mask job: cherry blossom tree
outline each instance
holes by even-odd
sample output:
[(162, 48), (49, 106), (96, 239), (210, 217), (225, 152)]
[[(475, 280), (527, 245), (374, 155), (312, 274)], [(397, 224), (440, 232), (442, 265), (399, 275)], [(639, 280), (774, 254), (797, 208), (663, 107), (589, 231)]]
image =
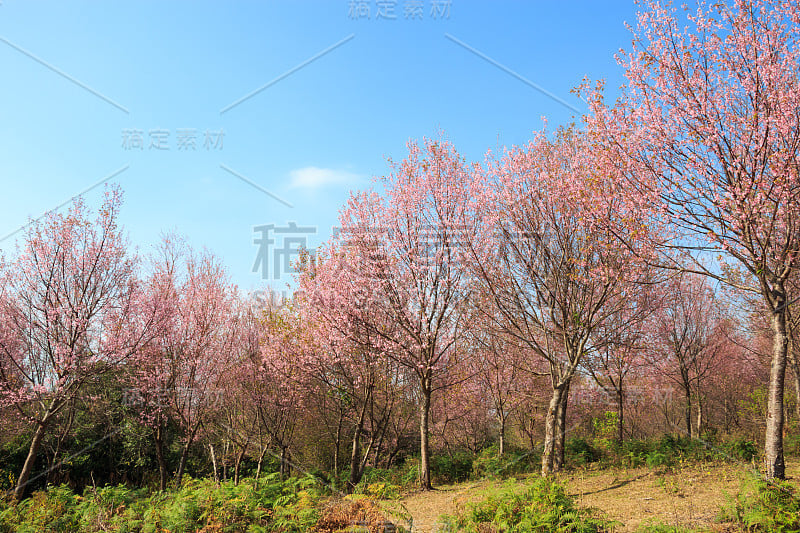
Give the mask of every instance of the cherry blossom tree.
[(236, 289), (229, 281), (222, 263), (210, 253), (206, 252), (195, 256), (190, 256), (186, 264), (187, 276), (183, 291), (181, 314), (183, 343), (178, 364), (179, 371), (176, 378), (171, 401), (185, 432), (183, 449), (176, 477), (178, 484), (181, 479), (190, 447), (204, 423), (219, 406), (224, 391), (222, 387), (224, 375), (232, 365), (233, 343), (235, 337), (231, 330)]
[[(702, 428), (703, 412), (702, 408), (703, 386), (717, 371), (717, 367), (721, 365), (729, 339), (729, 320), (722, 313), (722, 306), (706, 280), (696, 275), (686, 274), (674, 279), (664, 287), (667, 296), (653, 319), (654, 339), (652, 369), (678, 385), (684, 396), (684, 418), (686, 435), (694, 438), (699, 436)], [(693, 415), (693, 404), (696, 404), (697, 412)], [(693, 425), (693, 416), (697, 421)]]
[(617, 442), (622, 443), (625, 435), (625, 406), (629, 383), (652, 369), (647, 363), (645, 355), (647, 347), (648, 320), (657, 309), (658, 299), (652, 286), (642, 285), (639, 290), (619, 306), (616, 313), (600, 324), (595, 333), (595, 350), (587, 353), (582, 365), (602, 390), (607, 398), (612, 398), (616, 406), (617, 418)]
[[(664, 223), (674, 229), (669, 238), (656, 244), (673, 251), (674, 267), (702, 273), (741, 289), (761, 295), (767, 308), (774, 334), (765, 443), (766, 476), (784, 478), (783, 439), (783, 410), (784, 380), (787, 357), (787, 283), (797, 270), (800, 247), (797, 153), (800, 146), (800, 82), (799, 74), (800, 45), (795, 28), (800, 24), (800, 13), (791, 2), (772, 0), (738, 0), (732, 3), (703, 3), (682, 18), (675, 9), (656, 1), (647, 2), (640, 14), (631, 49), (619, 57), (628, 81), (615, 107), (606, 107), (598, 91), (590, 96), (592, 112), (587, 123), (592, 131), (599, 132), (597, 142), (616, 152), (622, 190), (629, 202), (653, 213), (652, 224)], [(725, 264), (710, 261), (720, 256), (746, 272), (747, 277), (732, 276)]]
[(13, 407), (35, 427), (27, 458), (17, 481), (15, 496), (20, 500), (24, 495), (40, 445), (55, 416), (84, 390), (86, 384), (119, 367), (148, 337), (158, 315), (143, 305), (141, 286), (136, 277), (136, 258), (128, 254), (127, 245), (117, 221), (121, 200), (119, 190), (107, 189), (103, 205), (94, 220), (82, 200), (77, 198), (65, 214), (52, 213), (28, 226), (17, 257), (4, 265), (3, 294), (0, 311), (3, 327), (0, 342), (0, 405)]
[(311, 373), (307, 364), (311, 359), (314, 345), (309, 341), (308, 332), (297, 309), (290, 304), (278, 307), (267, 312), (263, 319), (264, 335), (261, 349), (262, 363), (251, 393), (254, 402), (257, 407), (262, 427), (269, 436), (271, 445), (278, 450), (280, 461), (280, 474), (282, 478), (291, 472), (291, 448), (295, 442), (297, 425), (302, 423), (301, 414), (308, 409), (307, 397), (317, 392), (310, 378)]
[[(484, 317), (492, 308), (491, 302), (480, 300), (480, 292), (474, 291), (469, 315), (472, 326), (467, 332), (467, 350), (472, 354), (467, 360), (467, 366), (474, 389), (488, 401), (499, 425), (499, 456), (505, 453), (507, 432), (509, 419), (524, 402), (535, 385), (535, 377), (548, 375), (545, 368), (535, 368), (536, 362), (535, 354), (531, 354), (512, 337), (502, 331), (496, 331), (493, 322)], [(466, 398), (461, 403), (470, 403)]]
[[(334, 399), (340, 415), (336, 433), (334, 470), (338, 470), (338, 456), (344, 419), (352, 419), (352, 443), (347, 488), (351, 491), (361, 479), (369, 457), (385, 436), (395, 401), (395, 391), (401, 370), (395, 360), (385, 354), (383, 336), (375, 334), (374, 300), (364, 300), (362, 305), (353, 307), (352, 302), (360, 299), (359, 286), (342, 281), (341, 270), (347, 261), (346, 252), (331, 245), (318, 251), (316, 262), (308, 263), (301, 273), (298, 303), (302, 312), (302, 320), (310, 329), (307, 344), (312, 346), (310, 356), (303, 366), (312, 373), (311, 379), (323, 390), (322, 396)], [(387, 323), (379, 328), (387, 335), (393, 324)], [(362, 439), (368, 438), (367, 444), (363, 448)]]
[(471, 228), (465, 226), (469, 195), (472, 188), (472, 172), (450, 143), (425, 139), (421, 144), (409, 142), (409, 155), (400, 164), (393, 164), (394, 171), (380, 181), (385, 190), (385, 195), (369, 192), (352, 195), (341, 215), (342, 245), (348, 249), (346, 268), (342, 268), (341, 283), (351, 284), (354, 288), (347, 291), (361, 296), (350, 300), (350, 304), (359, 307), (368, 299), (370, 313), (361, 315), (362, 324), (374, 338), (380, 339), (382, 351), (416, 376), (420, 400), (421, 487), (431, 489), (429, 450), (429, 434), (431, 397), (435, 391), (449, 385), (448, 371), (459, 362), (454, 346), (461, 323), (459, 319), (467, 282), (464, 264), (460, 259)]
[(270, 330), (268, 323), (272, 314), (280, 312), (281, 305), (273, 299), (266, 300), (250, 295), (236, 299), (232, 311), (230, 331), (232, 336), (230, 365), (222, 374), (219, 388), (221, 392), (218, 409), (204, 426), (207, 430), (214, 429), (213, 433), (208, 435), (208, 444), (215, 476), (218, 480), (217, 452), (214, 447), (215, 442), (222, 442), (222, 466), (223, 478), (227, 480), (228, 464), (232, 458), (234, 483), (238, 483), (241, 475), (241, 467), (245, 457), (252, 450), (256, 449), (257, 465), (256, 477), (260, 476), (263, 460), (272, 442), (263, 417), (265, 400), (264, 395), (273, 376), (269, 375), (263, 357), (263, 352)]
[[(635, 265), (635, 256), (614, 243), (614, 235), (588, 215), (600, 205), (606, 205), (607, 217), (624, 217), (626, 212), (616, 209), (615, 199), (607, 194), (607, 179), (594, 159), (589, 139), (573, 128), (559, 130), (552, 140), (541, 134), (527, 146), (510, 150), (498, 161), (490, 161), (482, 179), (482, 188), (475, 196), (473, 211), (484, 235), (472, 241), (472, 273), (494, 309), (484, 315), (496, 328), (537, 355), (549, 369), (552, 391), (545, 421), (545, 445), (542, 457), (542, 474), (546, 475), (561, 469), (569, 386), (584, 355), (594, 349), (595, 334), (603, 323), (619, 311), (643, 274)], [(632, 218), (619, 224), (635, 225), (636, 219)]]
[(234, 316), (235, 288), (227, 279), (227, 275), (220, 261), (208, 252), (194, 253), (178, 237), (167, 236), (155, 261), (150, 286), (152, 300), (170, 316), (151, 340), (138, 353), (133, 371), (137, 394), (141, 404), (143, 420), (153, 428), (162, 488), (165, 484), (166, 465), (163, 456), (164, 432), (167, 419), (172, 419), (181, 427), (183, 434), (182, 452), (176, 474), (176, 484), (180, 484), (190, 450), (205, 422), (219, 406), (223, 393), (223, 377), (232, 364), (234, 333), (232, 329)]
[(168, 470), (165, 454), (168, 422), (173, 419), (170, 403), (170, 393), (174, 388), (178, 369), (177, 354), (180, 350), (179, 325), (179, 306), (180, 274), (186, 251), (184, 241), (176, 235), (166, 235), (149, 262), (150, 273), (145, 283), (145, 294), (152, 307), (162, 310), (163, 318), (151, 338), (136, 351), (129, 363), (131, 388), (123, 399), (129, 407), (136, 409), (141, 423), (151, 429), (159, 470), (159, 490), (166, 490)]

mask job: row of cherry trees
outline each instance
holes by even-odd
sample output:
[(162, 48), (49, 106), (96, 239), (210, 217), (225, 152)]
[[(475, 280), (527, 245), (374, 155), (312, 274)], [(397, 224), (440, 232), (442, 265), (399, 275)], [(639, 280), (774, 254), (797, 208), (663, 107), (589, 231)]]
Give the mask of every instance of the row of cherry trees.
[[(730, 5), (714, 3), (683, 14), (652, 1), (640, 15), (630, 51), (619, 55), (628, 80), (615, 104), (605, 104), (601, 87), (580, 89), (591, 105), (582, 127), (541, 134), (526, 147), (509, 150), (499, 158), (489, 155), (486, 165), (468, 165), (447, 142), (410, 143), (408, 156), (383, 182), (384, 194), (367, 193), (353, 196), (341, 218), (345, 239), (332, 245), (326, 259), (337, 274), (311, 292), (335, 292), (333, 308), (352, 307), (355, 293), (369, 302), (346, 317), (376, 340), (375, 349), (413, 372), (419, 384), (422, 485), (429, 488), (427, 437), (432, 394), (464, 373), (453, 370), (466, 359), (459, 347), (477, 318), (536, 362), (536, 371), (548, 374), (552, 392), (546, 414), (542, 472), (560, 469), (570, 387), (583, 361), (591, 358), (590, 371), (609, 366), (612, 351), (635, 349), (639, 325), (655, 308), (671, 309), (660, 321), (662, 335), (679, 366), (679, 384), (686, 396), (686, 430), (693, 435), (691, 384), (714, 370), (699, 354), (701, 350), (723, 351), (737, 328), (720, 318), (715, 301), (702, 308), (708, 289), (685, 274), (694, 272), (744, 293), (759, 295), (773, 334), (765, 440), (766, 476), (783, 478), (784, 382), (789, 350), (792, 286), (800, 258), (798, 150), (800, 146), (800, 44), (796, 33), (800, 13), (789, 1), (739, 0)], [(681, 298), (651, 287), (674, 287), (676, 283), (694, 283)], [(686, 328), (688, 316), (703, 316), (706, 324)], [(651, 364), (655, 372), (665, 353)], [(617, 387), (609, 375), (605, 386)]]
[[(757, 386), (763, 367), (756, 354), (764, 336), (757, 320), (749, 333), (734, 327), (733, 316), (704, 279), (691, 273), (662, 279), (627, 250), (602, 239), (580, 216), (592, 199), (567, 188), (559, 167), (550, 167), (522, 194), (508, 178), (509, 165), (524, 164), (516, 186), (522, 187), (530, 177), (530, 164), (556, 163), (552, 151), (561, 142), (574, 146), (574, 133), (566, 132), (554, 142), (541, 138), (489, 168), (468, 167), (447, 142), (425, 141), (421, 148), (412, 143), (409, 155), (385, 181), (387, 195), (358, 195), (343, 212), (344, 232), (316, 254), (300, 262), (296, 297), (278, 306), (237, 293), (220, 261), (208, 252), (197, 253), (176, 236), (167, 236), (147, 257), (131, 254), (116, 223), (121, 197), (113, 188), (95, 219), (80, 200), (64, 215), (52, 214), (30, 227), (14, 260), (3, 263), (2, 324), (0, 370), (3, 416), (32, 431), (28, 454), (17, 480), (17, 497), (23, 497), (45, 435), (54, 434), (60, 444), (72, 431), (75, 412), (103, 400), (110, 377), (123, 389), (122, 404), (155, 457), (160, 488), (166, 488), (171, 475), (179, 483), (191, 455), (207, 457), (212, 472), (239, 480), (242, 464), (254, 465), (258, 477), (265, 457), (274, 457), (283, 476), (298, 464), (345, 475), (347, 488), (356, 486), (368, 466), (386, 466), (419, 449), (422, 485), (430, 487), (431, 438), (434, 450), (482, 449), (496, 438), (502, 455), (509, 437), (519, 446), (544, 447), (542, 472), (561, 469), (569, 423), (579, 432), (581, 423), (607, 410), (617, 411), (617, 440), (652, 433), (653, 417), (640, 411), (657, 406), (665, 411), (662, 431), (697, 436), (706, 428), (743, 429), (741, 400)], [(412, 201), (398, 199), (408, 180), (423, 193)], [(651, 391), (681, 390), (681, 398), (654, 397)], [(576, 414), (567, 418), (568, 398), (576, 402)], [(633, 421), (625, 421), (625, 408), (633, 411)]]
[[(428, 440), (433, 396), (479, 387), (471, 401), (484, 402), (497, 418), (502, 450), (508, 416), (519, 403), (550, 390), (543, 418), (542, 472), (546, 474), (563, 468), (569, 392), (580, 389), (582, 399), (591, 380), (604, 394), (615, 398), (619, 440), (623, 439), (627, 383), (668, 383), (681, 391), (685, 424), (676, 428), (695, 438), (703, 428), (703, 388), (716, 378), (738, 372), (745, 382), (754, 383), (763, 366), (744, 346), (751, 340), (703, 276), (653, 265), (661, 259), (650, 243), (661, 237), (646, 225), (648, 211), (633, 209), (608, 189), (618, 185), (597, 165), (594, 149), (583, 132), (560, 130), (551, 140), (544, 136), (484, 166), (467, 166), (449, 142), (428, 140), (409, 144), (409, 156), (382, 182), (386, 193), (355, 195), (340, 217), (343, 230), (314, 261), (306, 263), (300, 282), (299, 310), (312, 313), (316, 339), (336, 339), (334, 346), (320, 347), (317, 357), (347, 358), (349, 353), (369, 354), (369, 359), (357, 361), (358, 369), (394, 362), (415, 377), (418, 398), (422, 486), (430, 487)], [(725, 398), (735, 408), (741, 398)]]
[[(631, 391), (676, 389), (682, 399), (651, 404), (663, 408), (664, 429), (698, 437), (706, 427), (741, 428), (742, 403), (761, 381), (769, 383), (764, 419), (765, 466), (768, 477), (783, 477), (784, 383), (787, 364), (798, 374), (795, 338), (798, 252), (798, 152), (800, 96), (796, 10), (788, 3), (756, 0), (706, 6), (682, 17), (654, 2), (640, 15), (631, 50), (619, 56), (628, 80), (616, 103), (605, 103), (601, 86), (580, 88), (591, 108), (580, 124), (540, 133), (528, 144), (470, 164), (444, 139), (408, 143), (408, 155), (370, 191), (354, 193), (340, 213), (341, 233), (298, 264), (297, 292), (291, 302), (267, 307), (237, 292), (219, 260), (170, 236), (148, 257), (132, 255), (116, 222), (121, 197), (111, 188), (95, 220), (80, 200), (65, 215), (51, 214), (30, 226), (15, 256), (3, 262), (0, 295), (0, 407), (32, 427), (30, 449), (17, 481), (17, 498), (23, 495), (45, 435), (62, 427), (63, 412), (110, 374), (128, 386), (128, 408), (151, 436), (163, 489), (173, 471), (179, 483), (192, 453), (207, 451), (214, 477), (232, 461), (235, 480), (244, 462), (256, 458), (258, 474), (268, 453), (276, 455), (282, 475), (299, 463), (319, 465), (355, 486), (368, 466), (389, 465), (413, 448), (420, 452), (420, 486), (431, 489), (431, 448), (454, 445), (479, 449), (491, 424), (504, 451), (509, 424), (534, 447), (541, 441), (543, 475), (563, 468), (566, 438), (578, 414), (611, 397), (619, 441), (631, 434), (643, 402)], [(180, 452), (175, 466), (166, 459), (177, 434)], [(769, 376), (761, 355), (769, 339)]]

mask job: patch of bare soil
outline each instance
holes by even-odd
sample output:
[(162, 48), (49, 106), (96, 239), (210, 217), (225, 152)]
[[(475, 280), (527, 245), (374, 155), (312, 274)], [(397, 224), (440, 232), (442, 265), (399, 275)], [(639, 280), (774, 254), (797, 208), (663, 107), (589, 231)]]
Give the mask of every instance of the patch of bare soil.
[(493, 485), (493, 481), (481, 481), (450, 485), (439, 486), (434, 491), (412, 493), (403, 498), (400, 503), (400, 507), (410, 515), (411, 519), (407, 520), (406, 527), (411, 526), (412, 533), (443, 533), (447, 531), (438, 520), (442, 514), (454, 514), (459, 504), (481, 501), (485, 497), (484, 490)]

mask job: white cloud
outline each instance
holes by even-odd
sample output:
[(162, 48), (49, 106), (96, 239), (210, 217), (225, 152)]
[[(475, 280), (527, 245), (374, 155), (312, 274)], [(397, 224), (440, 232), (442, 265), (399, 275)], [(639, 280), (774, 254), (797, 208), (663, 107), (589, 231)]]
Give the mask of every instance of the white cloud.
[(299, 188), (316, 189), (328, 186), (350, 186), (354, 185), (361, 180), (361, 176), (350, 172), (310, 166), (290, 171), (290, 179), (289, 188)]

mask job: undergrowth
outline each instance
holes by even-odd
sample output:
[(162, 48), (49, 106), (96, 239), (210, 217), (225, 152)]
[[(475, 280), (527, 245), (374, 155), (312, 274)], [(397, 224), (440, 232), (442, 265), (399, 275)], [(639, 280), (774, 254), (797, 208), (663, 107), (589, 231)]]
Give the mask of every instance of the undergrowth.
[(83, 532), (152, 533), (166, 531), (173, 533), (197, 531), (214, 532), (294, 532), (309, 531), (319, 519), (319, 502), (325, 495), (325, 489), (312, 477), (296, 478), (281, 482), (276, 473), (257, 481), (249, 479), (236, 485), (231, 482), (216, 483), (212, 480), (186, 479), (179, 490), (150, 493), (145, 489), (131, 489), (124, 486), (110, 486), (96, 489), (89, 487), (80, 496), (64, 486), (50, 487), (45, 491), (39, 491), (20, 503), (6, 502), (0, 503), (0, 531), (4, 533)]
[(519, 493), (511, 486), (506, 487), (498, 493), (478, 503), (468, 504), (460, 509), (455, 516), (443, 516), (443, 522), (454, 531), (461, 531), (477, 533), (504, 532), (527, 532), (598, 533), (611, 531), (614, 524), (601, 516), (597, 509), (577, 507), (573, 498), (567, 494), (564, 486), (552, 480), (534, 477), (525, 492)]
[(752, 532), (793, 532), (800, 531), (800, 502), (795, 487), (785, 481), (775, 481), (767, 482), (761, 479), (751, 479), (744, 483), (742, 488), (735, 497), (730, 497), (728, 502), (721, 510), (717, 520), (724, 522), (732, 522), (738, 524)]

